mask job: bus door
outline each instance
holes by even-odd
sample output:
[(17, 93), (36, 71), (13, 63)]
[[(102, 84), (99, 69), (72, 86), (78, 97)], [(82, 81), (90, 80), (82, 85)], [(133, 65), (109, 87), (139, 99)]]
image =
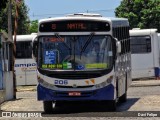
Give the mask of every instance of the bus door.
[(153, 49), (151, 47), (151, 37), (149, 36), (132, 36), (131, 39), (131, 48), (132, 56), (131, 54), (132, 61), (131, 59), (132, 63), (132, 78), (138, 78), (149, 77), (154, 76), (154, 69), (153, 65), (154, 67), (153, 56)]

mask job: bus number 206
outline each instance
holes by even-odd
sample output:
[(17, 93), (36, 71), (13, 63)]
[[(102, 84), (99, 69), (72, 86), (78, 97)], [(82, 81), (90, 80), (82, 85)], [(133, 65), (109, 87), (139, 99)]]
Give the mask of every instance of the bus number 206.
[(54, 84), (55, 82), (55, 85), (67, 85), (68, 84), (68, 80), (55, 80)]

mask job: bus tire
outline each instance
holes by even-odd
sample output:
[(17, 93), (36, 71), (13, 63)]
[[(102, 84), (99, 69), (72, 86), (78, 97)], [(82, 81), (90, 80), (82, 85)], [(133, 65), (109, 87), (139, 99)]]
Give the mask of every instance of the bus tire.
[(126, 102), (127, 98), (127, 73), (126, 73), (125, 86), (125, 93), (121, 96), (119, 98), (119, 102), (122, 103)]
[(49, 113), (52, 112), (53, 108), (53, 104), (52, 101), (43, 101), (43, 105), (44, 111), (45, 113)]
[(127, 92), (126, 92), (121, 96), (119, 98), (119, 102), (122, 103), (123, 103), (127, 101)]
[(63, 106), (63, 101), (56, 101), (55, 104), (55, 108), (58, 108)]
[(108, 101), (108, 107), (109, 109), (107, 110), (112, 111), (116, 111), (116, 100), (112, 100)]

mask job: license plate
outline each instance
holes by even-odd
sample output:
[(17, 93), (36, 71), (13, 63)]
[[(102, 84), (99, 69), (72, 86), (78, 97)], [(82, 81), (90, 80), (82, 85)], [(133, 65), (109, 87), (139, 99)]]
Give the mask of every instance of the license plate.
[(68, 95), (71, 96), (81, 96), (81, 92), (69, 92)]

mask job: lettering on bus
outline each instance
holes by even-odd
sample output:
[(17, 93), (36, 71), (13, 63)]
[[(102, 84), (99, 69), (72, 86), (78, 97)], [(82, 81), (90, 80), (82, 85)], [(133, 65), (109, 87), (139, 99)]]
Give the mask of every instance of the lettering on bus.
[(71, 23), (67, 24), (67, 29), (78, 29), (85, 30), (86, 29), (86, 25), (82, 23)]
[(51, 37), (50, 39), (49, 37), (47, 41), (54, 42), (64, 42), (64, 38), (58, 39), (60, 38)]
[(42, 68), (45, 69), (56, 69), (54, 68), (62, 69), (63, 68), (62, 64), (42, 64)]
[(107, 64), (105, 63), (95, 63), (91, 64), (85, 64), (85, 67), (88, 69), (93, 69), (98, 68), (102, 69), (107, 68)]
[(57, 28), (56, 25), (57, 24), (52, 24), (51, 28), (55, 30)]
[(84, 31), (82, 32), (93, 31), (106, 31), (104, 32), (110, 31), (110, 24), (107, 22), (100, 21), (84, 20), (67, 20), (63, 21), (51, 21), (42, 23), (38, 26), (40, 26), (39, 29), (40, 32), (77, 32)]
[(36, 66), (36, 63), (30, 63), (26, 64), (15, 64), (15, 67), (25, 67)]
[(68, 80), (55, 80), (54, 83), (56, 85), (67, 85), (68, 84)]

